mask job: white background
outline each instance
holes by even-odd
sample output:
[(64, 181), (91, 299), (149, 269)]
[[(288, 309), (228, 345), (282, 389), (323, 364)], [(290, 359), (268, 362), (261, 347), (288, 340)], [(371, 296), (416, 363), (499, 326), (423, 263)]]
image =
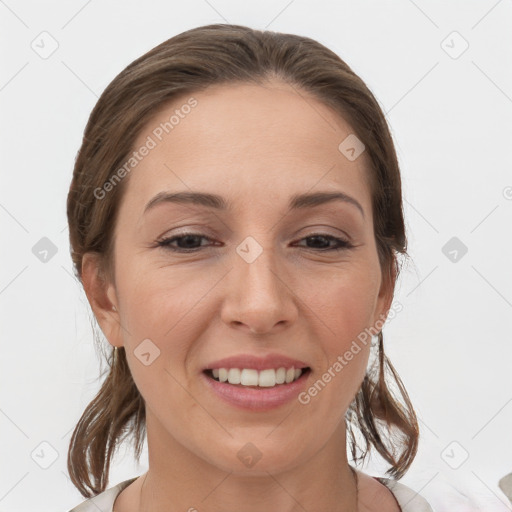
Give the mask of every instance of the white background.
[[(510, 153), (512, 125), (512, 4), (510, 0), (460, 1), (293, 1), (236, 2), (232, 0), (156, 1), (30, 1), (0, 0), (1, 68), (0, 78), (1, 152), (0, 223), (1, 227), (0, 302), (2, 356), (0, 360), (0, 511), (65, 511), (83, 500), (66, 475), (66, 453), (72, 429), (99, 386), (100, 361), (94, 347), (91, 314), (84, 294), (72, 274), (65, 206), (73, 166), (88, 115), (104, 88), (127, 64), (161, 42), (189, 28), (212, 23), (225, 22), (313, 37), (340, 55), (370, 87), (386, 113), (397, 147), (402, 171), (405, 213), (412, 264), (404, 270), (395, 296), (405, 309), (383, 329), (387, 352), (405, 384), (422, 423), (420, 453), (402, 482), (420, 492), (437, 511), (481, 510), (492, 511), (510, 510), (496, 482), (512, 469), (512, 334), (512, 170)], [(110, 485), (146, 471), (146, 451), (137, 466), (129, 450), (120, 452), (111, 471)], [(30, 46), (45, 30), (58, 42), (58, 49), (45, 60)], [(45, 236), (57, 247), (57, 253), (44, 264), (32, 252), (33, 246)], [(443, 254), (443, 246), (455, 236), (469, 249), (455, 262)], [(364, 469), (372, 475), (383, 475), (384, 466), (375, 458)], [(51, 462), (53, 449), (57, 459), (45, 470), (34, 460)], [(451, 468), (466, 455), (470, 457), (457, 469)], [(470, 46), (460, 56), (465, 39)]]

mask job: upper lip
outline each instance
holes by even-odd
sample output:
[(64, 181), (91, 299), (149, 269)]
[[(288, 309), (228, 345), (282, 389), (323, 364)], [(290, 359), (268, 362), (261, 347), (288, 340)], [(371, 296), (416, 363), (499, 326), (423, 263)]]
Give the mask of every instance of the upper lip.
[(259, 371), (261, 370), (274, 368), (275, 369), (282, 367), (289, 368), (306, 368), (309, 366), (302, 361), (278, 354), (268, 354), (265, 356), (256, 356), (249, 354), (239, 354), (214, 361), (204, 368), (204, 370), (223, 368), (255, 369)]

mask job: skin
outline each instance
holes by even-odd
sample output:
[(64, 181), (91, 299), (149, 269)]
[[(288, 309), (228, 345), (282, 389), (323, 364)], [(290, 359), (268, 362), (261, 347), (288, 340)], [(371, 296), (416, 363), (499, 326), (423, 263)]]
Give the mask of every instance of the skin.
[[(393, 284), (382, 279), (374, 236), (366, 153), (350, 162), (337, 147), (353, 130), (341, 117), (314, 98), (276, 80), (264, 85), (218, 85), (193, 95), (199, 103), (130, 173), (115, 230), (115, 275), (105, 282), (98, 278), (99, 259), (91, 253), (84, 256), (83, 277), (85, 290), (103, 332), (112, 346), (125, 347), (130, 370), (146, 404), (149, 472), (141, 495), (143, 475), (120, 493), (115, 503), (115, 512), (132, 512), (140, 510), (184, 511), (194, 507), (200, 512), (237, 510), (242, 502), (246, 512), (316, 510), (355, 511), (355, 483), (347, 462), (344, 416), (364, 377), (369, 354), (368, 344), (305, 406), (295, 400), (269, 412), (248, 412), (222, 402), (198, 377), (202, 369), (216, 359), (241, 353), (260, 355), (272, 351), (305, 361), (312, 369), (307, 387), (311, 386), (351, 345), (359, 334), (387, 316), (393, 294)], [(234, 204), (230, 213), (193, 205), (162, 203), (143, 214), (146, 203), (160, 191), (203, 191), (221, 195)], [(399, 511), (398, 506), (390, 491), (372, 478), (359, 472), (359, 511)], [(337, 201), (302, 210), (289, 211), (286, 204), (293, 193), (340, 190), (360, 202), (365, 217), (352, 205)], [(159, 240), (189, 231), (210, 237), (195, 239), (196, 253), (176, 253), (155, 243)], [(189, 97), (166, 106), (143, 128), (134, 147), (139, 148), (154, 129)], [(249, 264), (235, 250), (248, 235), (256, 239), (264, 252)], [(133, 352), (148, 337), (160, 349), (160, 355), (146, 367)], [(246, 467), (236, 455), (250, 441), (263, 455), (253, 467)], [(307, 238), (317, 233), (351, 240), (353, 248), (324, 252), (320, 248), (336, 246), (335, 242)]]

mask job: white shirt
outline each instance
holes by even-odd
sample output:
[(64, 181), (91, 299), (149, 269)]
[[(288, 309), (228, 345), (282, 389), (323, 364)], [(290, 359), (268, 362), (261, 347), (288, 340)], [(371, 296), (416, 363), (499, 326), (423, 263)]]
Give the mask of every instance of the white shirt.
[[(426, 500), (410, 488), (395, 480), (380, 477), (376, 479), (391, 491), (403, 512), (434, 512)], [(121, 482), (96, 496), (83, 502), (68, 512), (112, 512), (114, 502), (121, 491), (134, 481), (137, 477)]]

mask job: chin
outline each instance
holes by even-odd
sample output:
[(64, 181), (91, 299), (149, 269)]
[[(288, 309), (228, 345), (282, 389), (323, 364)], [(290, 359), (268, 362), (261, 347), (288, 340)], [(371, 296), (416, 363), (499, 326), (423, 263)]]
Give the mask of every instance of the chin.
[(305, 455), (284, 442), (280, 442), (281, 450), (274, 445), (277, 443), (270, 443), (263, 438), (262, 440), (253, 442), (249, 441), (239, 442), (234, 441), (231, 446), (227, 443), (224, 444), (224, 448), (222, 454), (218, 453), (208, 457), (210, 463), (216, 466), (223, 471), (232, 473), (238, 476), (244, 476), (251, 477), (262, 476), (267, 477), (271, 474), (276, 474), (288, 471), (306, 461)]

